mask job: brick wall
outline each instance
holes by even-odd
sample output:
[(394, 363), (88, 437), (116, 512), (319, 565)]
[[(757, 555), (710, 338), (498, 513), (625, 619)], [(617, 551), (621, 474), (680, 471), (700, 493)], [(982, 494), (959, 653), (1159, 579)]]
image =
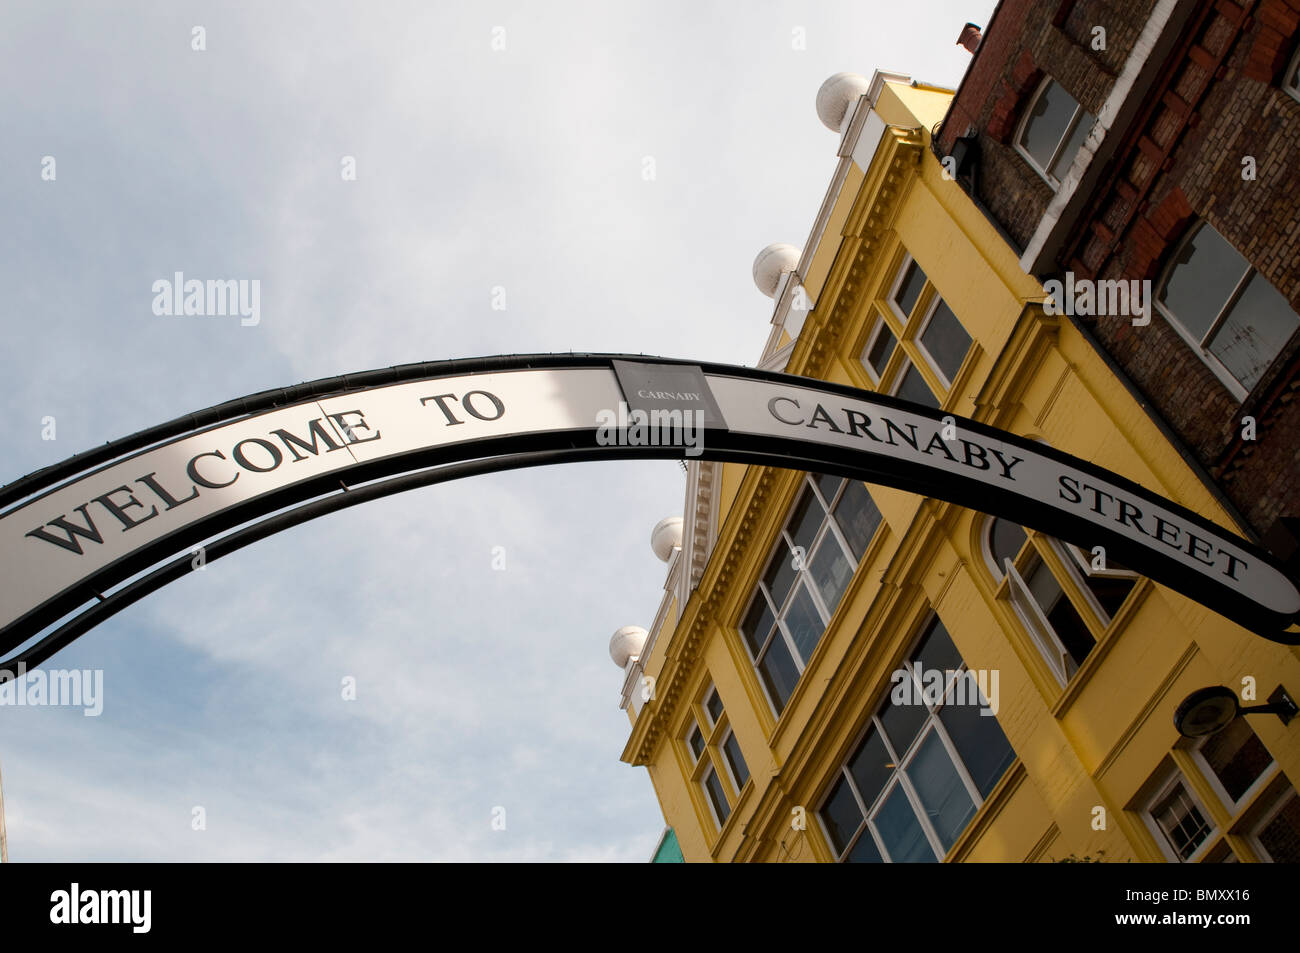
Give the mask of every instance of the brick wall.
[[(1052, 189), (1021, 157), (1012, 144), (1016, 127), (1045, 74), (1051, 76), (1095, 116), (1105, 100), (1155, 0), (1005, 0), (999, 6), (940, 133), (939, 146), (944, 153), (972, 126), (979, 132), (981, 155), (978, 196), (1021, 248), (1029, 241), (1053, 194)], [(1094, 27), (1105, 29), (1105, 49), (1094, 51)]]
[[(1300, 103), (1278, 87), (1295, 42), (1279, 45), (1280, 29), (1300, 29), (1300, 0), (1271, 0), (1245, 7), (1221, 0), (1206, 4), (1166, 73), (1167, 88), (1155, 90), (1142, 126), (1133, 130), (1114, 179), (1088, 203), (1103, 227), (1091, 223), (1079, 229), (1065, 263), (1079, 275), (1159, 279), (1174, 246), (1200, 218), (1208, 221), (1300, 311)], [(1107, 319), (1089, 322), (1098, 338), (1195, 453), (1257, 532), (1264, 535), (1280, 516), (1300, 514), (1300, 449), (1299, 334), (1283, 351), (1275, 365), (1243, 403), (1232, 394), (1158, 314), (1146, 329)], [(1243, 417), (1256, 418), (1257, 440), (1242, 440)], [(1255, 180), (1243, 179), (1243, 158), (1255, 159)]]
[[(1083, 277), (1158, 279), (1174, 247), (1201, 218), (1208, 220), (1300, 311), (1300, 103), (1278, 87), (1300, 35), (1300, 0), (1200, 0), (1151, 89), (1138, 90), (1144, 106), (1128, 129), (1111, 131), (1122, 143), (1088, 200), (1055, 266)], [(938, 137), (941, 153), (971, 126), (978, 130), (982, 155), (977, 196), (1016, 242), (1024, 245), (1036, 229), (1053, 192), (1011, 146), (1011, 137), (1044, 69), (1094, 114), (1106, 98), (1153, 5), (1149, 0), (1072, 0), (1032, 3), (1004, 0)], [(1158, 312), (1148, 327), (1135, 329), (1127, 319), (1089, 320), (1090, 328), (1160, 415), (1175, 429), (1258, 533), (1265, 534), (1278, 517), (1300, 513), (1300, 333), (1243, 403), (1229, 391)], [(1242, 417), (1256, 418), (1257, 440), (1241, 440)], [(1106, 27), (1106, 51), (1091, 50), (1092, 28)], [(1243, 156), (1255, 157), (1256, 179), (1242, 179)]]

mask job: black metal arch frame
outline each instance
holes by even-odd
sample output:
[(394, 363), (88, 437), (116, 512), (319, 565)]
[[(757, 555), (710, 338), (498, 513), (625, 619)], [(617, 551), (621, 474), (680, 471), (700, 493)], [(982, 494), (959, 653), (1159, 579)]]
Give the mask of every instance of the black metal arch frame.
[[(594, 459), (681, 459), (682, 446), (599, 446), (594, 423), (587, 429), (516, 434), (418, 450), (361, 463), (270, 491), (187, 525), (88, 575), (0, 630), (0, 656), (20, 650), (0, 661), (0, 683), (12, 677), (15, 665), (36, 666), (104, 620), (192, 570), (191, 549), (202, 544), (205, 561), (215, 560), (265, 537), (327, 513), (414, 488), (494, 471)], [(230, 401), (115, 440), (0, 487), (0, 510), (24, 505), (65, 484), (151, 448), (262, 413), (320, 398), (335, 397), (400, 383), (528, 369), (611, 368), (615, 360), (698, 367), (709, 374), (789, 384), (831, 395), (862, 398), (937, 421), (951, 416), (962, 431), (1006, 442), (1102, 478), (1142, 498), (1160, 499), (1136, 483), (1067, 454), (980, 423), (890, 397), (827, 382), (740, 367), (644, 356), (572, 353), (507, 356), (413, 364), (322, 379)], [(710, 429), (702, 459), (822, 471), (915, 492), (1005, 518), (1071, 541), (1103, 542), (1126, 565), (1197, 600), (1275, 642), (1300, 645), (1296, 616), (1285, 617), (1227, 592), (1208, 592), (1203, 576), (1171, 558), (1046, 503), (969, 479), (958, 479), (909, 462), (803, 441)], [(1258, 560), (1284, 572), (1268, 553), (1181, 506), (1160, 500), (1189, 524), (1225, 537)]]

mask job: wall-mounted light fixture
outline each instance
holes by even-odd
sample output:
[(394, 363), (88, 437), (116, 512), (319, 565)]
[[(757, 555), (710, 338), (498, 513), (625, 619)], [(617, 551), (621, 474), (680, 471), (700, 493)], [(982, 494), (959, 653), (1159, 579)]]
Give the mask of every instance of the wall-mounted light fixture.
[(1300, 712), (1295, 702), (1281, 685), (1268, 698), (1268, 704), (1245, 707), (1240, 706), (1235, 691), (1223, 686), (1215, 686), (1197, 690), (1186, 697), (1179, 705), (1174, 716), (1175, 729), (1184, 737), (1201, 737), (1221, 731), (1240, 715), (1269, 713), (1276, 714), (1285, 725)]

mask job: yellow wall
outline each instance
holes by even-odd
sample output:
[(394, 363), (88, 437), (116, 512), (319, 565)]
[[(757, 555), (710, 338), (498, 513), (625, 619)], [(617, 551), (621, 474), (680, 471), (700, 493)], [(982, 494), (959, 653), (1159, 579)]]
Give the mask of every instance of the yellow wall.
[[(623, 759), (645, 764), (686, 860), (833, 860), (814, 812), (932, 607), (970, 668), (1000, 671), (999, 722), (1018, 758), (948, 855), (952, 861), (1052, 860), (1103, 853), (1106, 860), (1163, 860), (1151, 833), (1131, 808), (1161, 763), (1188, 764), (1171, 721), (1174, 706), (1192, 690), (1217, 683), (1240, 688), (1243, 675), (1257, 678), (1261, 702), (1277, 683), (1300, 687), (1300, 650), (1269, 643), (1188, 600), (1143, 579), (1067, 689), (1057, 683), (985, 563), (978, 537), (982, 514), (894, 489), (870, 488), (884, 520), (783, 714), (773, 715), (737, 628), (801, 480), (790, 471), (723, 465), (717, 504), (722, 507), (717, 546), (675, 632), (663, 632), (647, 670), (658, 678), (658, 696), (638, 717)], [(824, 289), (794, 351), (789, 371), (865, 388), (872, 385), (859, 360), (875, 299), (883, 298), (906, 248), (973, 338), (974, 346), (944, 402), (945, 409), (1032, 437), (1116, 471), (1224, 525), (1232, 525), (1203, 485), (1068, 320), (1042, 315), (1042, 290), (956, 184), (945, 180), (925, 137), (948, 103), (942, 90), (889, 85), (877, 107), (895, 125), (923, 130), (887, 141), (868, 170), (860, 170), (839, 197), (833, 219), (845, 233), (827, 231)], [(721, 832), (713, 822), (681, 741), (692, 706), (710, 680), (715, 683), (752, 773)], [(1300, 721), (1287, 728), (1272, 716), (1249, 721), (1292, 786), (1300, 777)], [(1218, 823), (1231, 819), (1209, 789), (1185, 772)], [(889, 169), (905, 169), (905, 181), (881, 194)], [(844, 288), (855, 259), (867, 270), (850, 292)], [(815, 356), (818, 338), (835, 344), (823, 367)], [(1105, 828), (1096, 830), (1098, 807), (1105, 809)], [(802, 807), (807, 828), (791, 822)]]

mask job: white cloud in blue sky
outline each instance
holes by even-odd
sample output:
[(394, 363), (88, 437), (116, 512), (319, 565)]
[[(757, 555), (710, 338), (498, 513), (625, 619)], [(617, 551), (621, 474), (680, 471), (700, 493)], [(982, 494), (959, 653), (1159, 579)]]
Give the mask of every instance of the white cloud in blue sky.
[[(85, 4), (9, 1), (0, 14), (0, 198), (9, 226), (0, 234), (4, 343), (0, 356), (0, 482), (180, 414), (272, 386), (410, 361), (541, 351), (618, 351), (753, 364), (766, 337), (771, 306), (748, 278), (753, 255), (771, 241), (804, 241), (835, 164), (835, 137), (816, 120), (814, 94), (831, 72), (891, 69), (955, 87), (969, 58), (954, 42), (964, 21), (986, 22), (994, 2), (639, 3)], [(105, 714), (88, 719), (75, 710), (0, 708), (0, 752), (12, 860), (646, 860), (663, 825), (647, 774), (617, 761), (629, 730), (605, 644), (616, 627), (653, 619), (665, 572), (647, 542), (655, 521), (681, 512), (684, 478), (675, 462), (579, 464), (501, 474), (409, 492), (287, 531), (195, 573), (101, 625), (46, 664), (104, 670)], [(262, 321), (153, 315), (151, 283), (178, 270), (190, 277), (260, 279)], [(340, 679), (357, 678), (357, 701), (341, 700)], [(341, 180), (342, 156), (356, 157), (357, 181)], [(207, 831), (191, 831), (192, 807), (206, 808)], [(39, 178), (44, 155), (56, 157), (57, 180)], [(40, 439), (44, 416), (57, 418), (57, 441)], [(206, 28), (206, 51), (191, 50), (192, 26)], [(491, 569), (492, 546), (505, 547), (507, 570)], [(506, 808), (506, 831), (491, 830), (491, 810)], [(490, 308), (495, 286), (506, 288), (506, 311)], [(506, 50), (490, 49), (496, 26), (505, 28)], [(655, 180), (642, 179), (643, 157), (655, 158)], [(806, 31), (806, 50), (791, 49), (794, 28)]]

